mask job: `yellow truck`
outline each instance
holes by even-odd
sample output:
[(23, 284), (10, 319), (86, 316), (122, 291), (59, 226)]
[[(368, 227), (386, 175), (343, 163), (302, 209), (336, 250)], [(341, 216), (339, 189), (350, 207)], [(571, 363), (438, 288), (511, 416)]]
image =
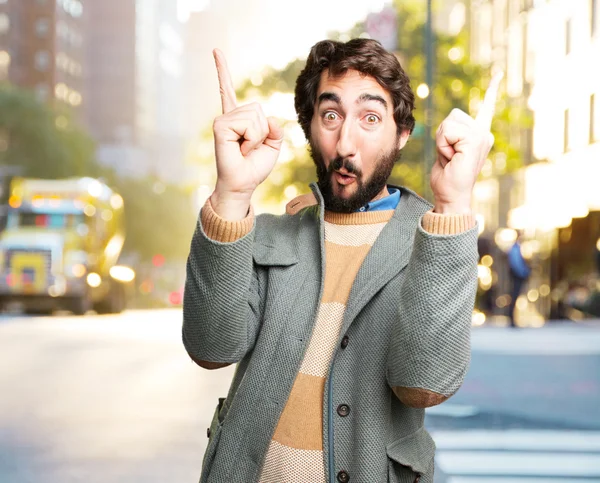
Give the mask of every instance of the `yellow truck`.
[(81, 315), (92, 309), (100, 313), (118, 313), (125, 308), (128, 290), (136, 275), (130, 267), (117, 264), (124, 242), (123, 213), (123, 198), (98, 179), (89, 178), (73, 178), (58, 180), (15, 178), (11, 182), (8, 202), (9, 206), (6, 227), (0, 236), (0, 304), (4, 307), (18, 303), (27, 313), (49, 313), (56, 309), (65, 309)]

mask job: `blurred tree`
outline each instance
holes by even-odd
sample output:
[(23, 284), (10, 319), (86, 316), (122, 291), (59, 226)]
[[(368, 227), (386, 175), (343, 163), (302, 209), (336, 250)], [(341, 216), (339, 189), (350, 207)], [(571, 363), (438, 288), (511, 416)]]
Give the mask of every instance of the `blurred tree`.
[(189, 245), (197, 214), (192, 203), (192, 192), (188, 189), (163, 183), (152, 177), (139, 179), (121, 178), (111, 169), (99, 165), (95, 158), (95, 145), (92, 139), (75, 123), (67, 110), (38, 101), (30, 91), (4, 84), (0, 86), (0, 164), (21, 167), (21, 176), (48, 179), (56, 179), (76, 176), (89, 176), (101, 179), (124, 197), (126, 224), (126, 237), (125, 252), (136, 252), (140, 260), (150, 260), (154, 254), (161, 253), (171, 260), (185, 258), (189, 250)]
[(186, 258), (189, 252), (190, 241), (195, 228), (197, 215), (192, 202), (192, 195), (190, 191), (175, 185), (165, 183), (152, 177), (140, 178), (121, 178), (111, 177), (109, 184), (124, 197), (126, 232), (125, 252), (136, 252), (141, 261), (150, 261), (154, 255), (161, 253), (169, 262), (178, 261)]
[(69, 176), (80, 176), (94, 171), (95, 165), (94, 159), (95, 147), (91, 138), (74, 123), (69, 112), (58, 107), (53, 107), (37, 100), (32, 92), (5, 84), (0, 86), (0, 165), (21, 166), (23, 176), (53, 179)]
[[(474, 64), (468, 58), (468, 33), (464, 30), (454, 36), (434, 31), (435, 58), (434, 62), (433, 123), (428, 139), (433, 140), (438, 126), (454, 107), (474, 114), (492, 75), (488, 69)], [(425, 81), (425, 28), (426, 14), (424, 0), (394, 0), (394, 6), (397, 10), (399, 51), (395, 53), (410, 77), (413, 91)], [(425, 99), (416, 96), (415, 111), (416, 127), (407, 146), (403, 149), (401, 161), (396, 164), (390, 180), (391, 184), (401, 184), (421, 193), (423, 185), (423, 169), (424, 143), (426, 139), (425, 118)], [(497, 140), (489, 159), (500, 159), (500, 172), (513, 171), (522, 165), (521, 152), (511, 144), (509, 136), (511, 129), (531, 127), (532, 121), (525, 109), (509, 106), (502, 100), (498, 107), (492, 130)], [(274, 202), (282, 197), (281, 187), (292, 185), (300, 192), (306, 192), (306, 182), (315, 179), (314, 167), (306, 148), (297, 144), (288, 147), (293, 157), (293, 162), (280, 163), (265, 183), (264, 196)], [(281, 71), (267, 67), (260, 77), (254, 76), (239, 87), (238, 94), (240, 99), (251, 97), (267, 97), (274, 92), (293, 92), (296, 78), (304, 66), (305, 60), (293, 60)], [(366, 35), (364, 23), (358, 23), (348, 33), (331, 33), (330, 38), (343, 41)], [(284, 127), (289, 131), (295, 129), (294, 123), (288, 122)]]

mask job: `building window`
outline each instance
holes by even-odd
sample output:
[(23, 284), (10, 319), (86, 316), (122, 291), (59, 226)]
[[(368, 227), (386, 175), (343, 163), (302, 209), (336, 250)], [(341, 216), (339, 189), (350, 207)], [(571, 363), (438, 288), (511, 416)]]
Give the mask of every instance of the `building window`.
[(83, 13), (83, 5), (80, 0), (58, 0), (65, 12), (66, 12), (75, 18), (81, 17)]
[(566, 23), (565, 34), (565, 55), (569, 55), (571, 51), (571, 40), (572, 20), (568, 19)]
[(50, 87), (47, 85), (49, 84), (41, 83), (37, 85), (36, 85), (35, 89), (36, 97), (41, 101), (45, 102), (48, 98), (50, 94)]
[(6, 13), (1, 13), (0, 16), (0, 34), (4, 34), (9, 30), (10, 26), (10, 19)]
[(597, 34), (598, 26), (598, 4), (597, 0), (590, 0), (590, 20), (591, 36), (595, 36)]
[(533, 8), (533, 5), (534, 1), (532, 0), (521, 0), (521, 11), (528, 11)]
[(569, 109), (564, 110), (564, 131), (563, 148), (563, 152), (567, 152), (569, 148)]
[(38, 51), (35, 55), (34, 60), (34, 64), (36, 69), (42, 72), (47, 71), (50, 66), (50, 54), (46, 51)]
[(0, 52), (0, 68), (7, 68), (10, 64), (11, 61), (11, 57), (8, 51), (2, 50)]
[(528, 60), (528, 23), (524, 21), (522, 29), (522, 46), (521, 44), (522, 52), (522, 70), (521, 74), (523, 79), (525, 82), (529, 80), (527, 60)]
[(35, 25), (35, 29), (36, 35), (40, 38), (47, 38), (50, 31), (50, 23), (48, 19), (46, 18), (40, 18), (36, 21)]
[(599, 111), (596, 100), (596, 95), (593, 93), (590, 97), (590, 108), (589, 141), (590, 145), (600, 139), (600, 135), (595, 132), (600, 128), (600, 123), (598, 123), (598, 111)]
[(0, 80), (4, 80), (7, 79), (8, 75), (9, 65), (10, 67), (11, 59), (10, 54), (6, 51), (1, 49), (0, 54)]

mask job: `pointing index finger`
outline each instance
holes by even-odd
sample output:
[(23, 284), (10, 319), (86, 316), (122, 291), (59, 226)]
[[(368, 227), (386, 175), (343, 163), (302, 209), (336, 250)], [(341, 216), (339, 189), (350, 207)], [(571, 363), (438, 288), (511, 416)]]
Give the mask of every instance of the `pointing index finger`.
[(223, 115), (235, 109), (237, 104), (235, 91), (231, 77), (224, 54), (218, 49), (214, 49), (213, 54), (218, 76)]
[(495, 109), (500, 83), (503, 77), (504, 73), (499, 70), (492, 78), (486, 92), (482, 103), (476, 117), (476, 122), (488, 130), (490, 130)]

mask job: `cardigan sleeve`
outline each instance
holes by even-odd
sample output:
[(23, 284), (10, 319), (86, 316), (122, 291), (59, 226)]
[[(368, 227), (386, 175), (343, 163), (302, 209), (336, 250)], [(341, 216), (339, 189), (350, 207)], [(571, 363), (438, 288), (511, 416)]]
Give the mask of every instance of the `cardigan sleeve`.
[(425, 231), (433, 234), (446, 235), (457, 234), (472, 229), (475, 223), (472, 215), (454, 214), (440, 214), (429, 211), (422, 217), (422, 226)]
[(424, 230), (425, 223), (418, 223), (413, 249), (399, 298), (397, 321), (392, 332), (388, 361), (387, 379), (394, 392), (402, 402), (411, 407), (428, 407), (441, 403), (455, 393), (462, 384), (470, 362), (470, 337), (472, 314), (477, 286), (477, 225), (456, 234), (434, 234)]
[(201, 223), (207, 237), (213, 240), (223, 242), (233, 242), (242, 238), (250, 232), (254, 223), (254, 212), (251, 205), (248, 215), (243, 219), (238, 221), (231, 221), (223, 219), (214, 211), (209, 197), (201, 212)]
[(263, 302), (260, 297), (259, 276), (253, 264), (253, 254), (255, 221), (252, 209), (244, 220), (233, 222), (221, 219), (213, 210), (208, 200), (201, 211), (191, 243), (186, 269), (186, 279), (184, 292), (182, 337), (185, 348), (192, 359), (203, 367), (212, 369), (238, 362), (252, 349), (259, 331)]

